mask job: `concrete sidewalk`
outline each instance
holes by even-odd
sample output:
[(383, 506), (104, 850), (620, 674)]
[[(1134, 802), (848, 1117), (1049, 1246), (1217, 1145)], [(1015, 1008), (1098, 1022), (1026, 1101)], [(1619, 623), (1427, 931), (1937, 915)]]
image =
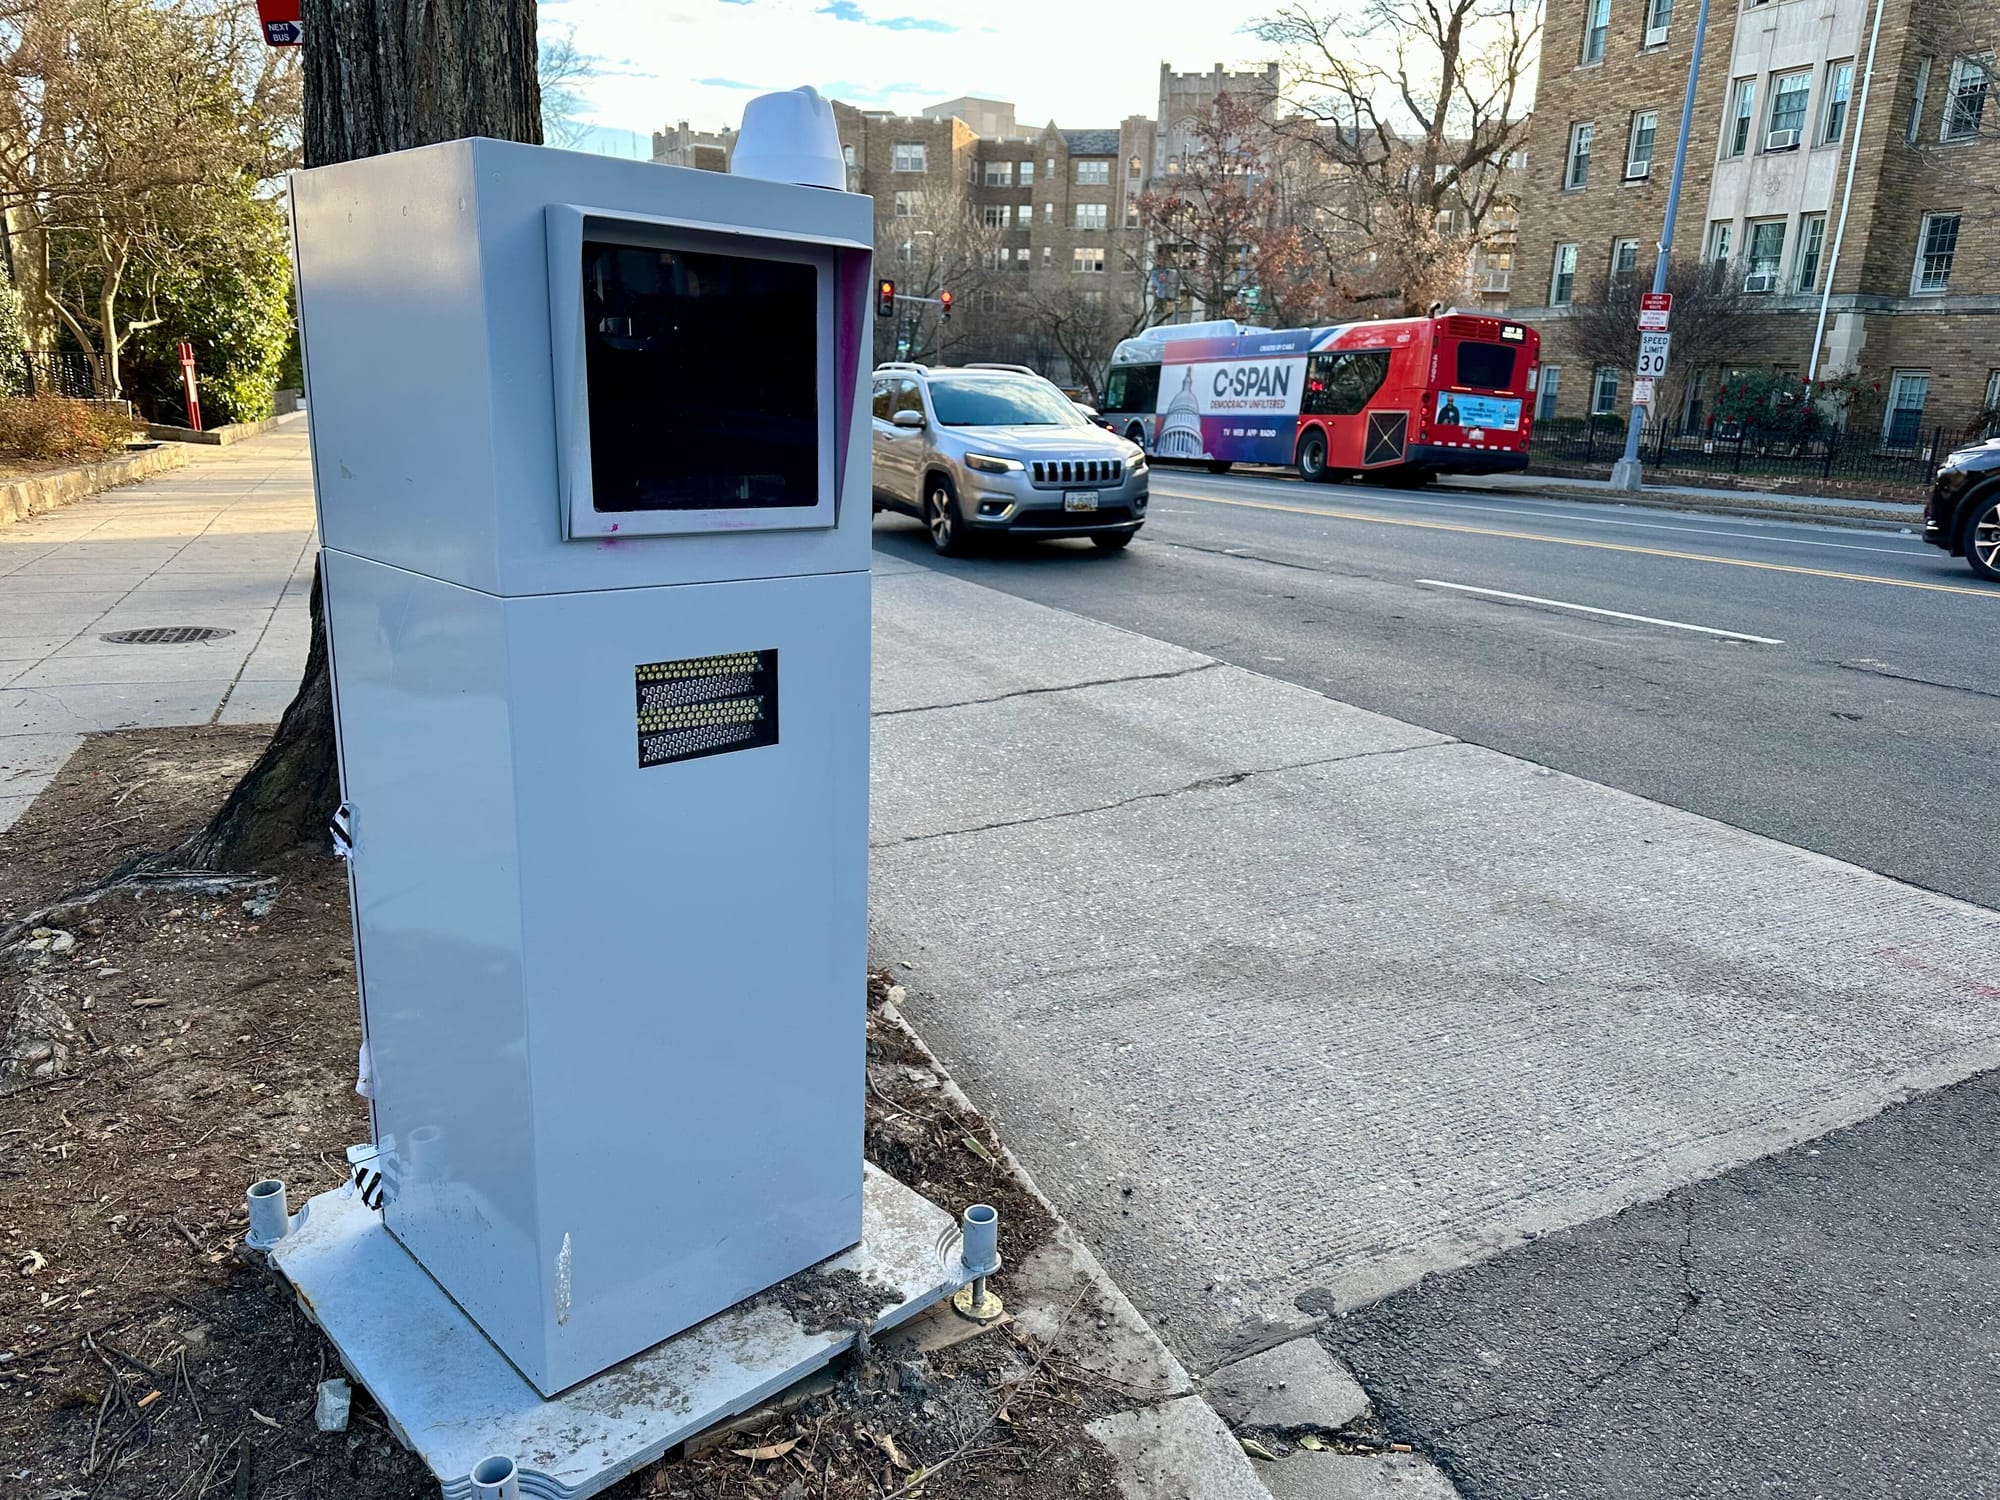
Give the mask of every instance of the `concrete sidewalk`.
[[(88, 732), (120, 728), (276, 721), (296, 690), (308, 647), (314, 516), (304, 417), (300, 415), (265, 436), (201, 454), (188, 466), (0, 529), (0, 830), (10, 826)], [(203, 625), (229, 632), (216, 640), (187, 644), (118, 644), (102, 639), (115, 631)]]
[(1646, 482), (1638, 493), (1613, 488), (1608, 479), (1525, 474), (1447, 477), (1442, 483), (1449, 488), (1527, 494), (1745, 516), (1765, 516), (1897, 529), (1921, 524), (1922, 502), (1791, 493), (1672, 482)]

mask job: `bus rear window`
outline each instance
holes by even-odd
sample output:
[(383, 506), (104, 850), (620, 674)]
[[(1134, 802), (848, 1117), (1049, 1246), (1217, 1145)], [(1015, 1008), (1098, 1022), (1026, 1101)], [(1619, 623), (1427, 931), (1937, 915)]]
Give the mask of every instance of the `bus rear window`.
[(1456, 359), (1456, 384), (1485, 390), (1508, 390), (1512, 388), (1513, 370), (1517, 350), (1511, 347), (1489, 343), (1466, 341), (1459, 344)]

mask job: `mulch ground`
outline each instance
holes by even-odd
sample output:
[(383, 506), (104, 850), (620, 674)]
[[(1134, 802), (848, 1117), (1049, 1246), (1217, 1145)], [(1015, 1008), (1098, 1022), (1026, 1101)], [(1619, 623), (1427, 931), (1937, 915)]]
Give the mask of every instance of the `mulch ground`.
[[(436, 1495), (436, 1484), (358, 1389), (348, 1431), (322, 1435), (312, 1418), (317, 1384), (341, 1368), (277, 1276), (240, 1253), (245, 1185), (266, 1174), (286, 1178), (295, 1203), (344, 1179), (344, 1147), (367, 1137), (367, 1110), (353, 1091), (359, 1028), (344, 869), (330, 857), (302, 852), (274, 868), (264, 889), (120, 888), (5, 938), (10, 927), (200, 825), (259, 750), (264, 731), (214, 728), (130, 732), (92, 737), (0, 844), (0, 1189), (0, 1493), (64, 1500), (127, 1496), (158, 1500), (368, 1500)], [(1132, 1401), (1005, 1324), (943, 1352), (849, 1358), (831, 1388), (694, 1456), (674, 1455), (607, 1492), (619, 1496), (873, 1500), (909, 1496), (1054, 1500), (1115, 1494), (1107, 1456), (1082, 1433), (1084, 1422)], [(948, 1097), (923, 1050), (879, 1013), (887, 984), (870, 982), (868, 1155), (887, 1171), (946, 1206), (986, 1200), (1000, 1207), (1003, 1256), (1017, 1266), (1054, 1228), (1041, 1205), (1005, 1168), (986, 1122)]]

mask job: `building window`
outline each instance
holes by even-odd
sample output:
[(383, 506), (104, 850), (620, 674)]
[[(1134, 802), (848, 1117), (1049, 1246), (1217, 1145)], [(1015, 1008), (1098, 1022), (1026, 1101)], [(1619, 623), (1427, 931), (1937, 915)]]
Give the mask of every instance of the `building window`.
[(979, 291), (977, 304), (980, 312), (987, 314), (994, 314), (1000, 310), (1001, 302), (1001, 295), (997, 289), (991, 288), (984, 288)]
[(1561, 366), (1545, 366), (1540, 371), (1535, 415), (1538, 420), (1548, 420), (1555, 417), (1561, 376)]
[(1013, 185), (1013, 162), (986, 162), (984, 169), (984, 185), (990, 187), (1007, 187)]
[(1075, 205), (1075, 228), (1079, 230), (1102, 230), (1108, 227), (1108, 205), (1104, 203), (1080, 203)]
[(1629, 290), (1636, 273), (1638, 242), (1635, 238), (1614, 240), (1611, 255), (1609, 280), (1613, 293)]
[(1906, 138), (1913, 143), (1917, 140), (1921, 129), (1921, 121), (1926, 101), (1932, 58), (1925, 55), (1919, 59), (1914, 77), (1912, 98), (1905, 130)]
[(1129, 159), (1128, 166), (1128, 178), (1137, 182), (1142, 176), (1142, 159), (1136, 154)]
[(1050, 156), (1046, 158), (1045, 167), (1045, 174), (1048, 179), (1053, 181), (1056, 174), (1056, 160), (1054, 156)]
[(1614, 414), (1617, 404), (1619, 380), (1618, 371), (1609, 366), (1599, 366), (1594, 373), (1590, 410), (1592, 416)]
[(914, 249), (912, 241), (905, 240), (897, 248), (897, 258), (900, 264), (907, 266), (914, 264)]
[(1983, 401), (1982, 415), (1985, 419), (1981, 431), (1982, 437), (1992, 437), (2000, 434), (2000, 367), (1989, 371)]
[(1610, 9), (1610, 0), (1589, 0), (1582, 50), (1582, 63), (1589, 64), (1601, 62), (1604, 56), (1609, 25)]
[(1625, 176), (1629, 179), (1636, 179), (1647, 175), (1653, 155), (1657, 131), (1657, 111), (1638, 112), (1632, 116), (1628, 147), (1628, 169)]
[(1732, 247), (1732, 221), (1726, 220), (1711, 221), (1708, 240), (1707, 260), (1725, 262), (1730, 259)]
[(908, 172), (921, 173), (927, 171), (927, 148), (924, 142), (897, 142), (893, 144), (892, 167), (895, 172)]
[(1031, 160), (1023, 160), (1017, 164), (1018, 170), (1018, 185), (1025, 188), (1033, 185), (1035, 178), (1035, 163)]
[(1926, 214), (1922, 222), (1917, 259), (1913, 277), (1912, 292), (1916, 294), (1941, 293), (1948, 289), (1960, 226), (1960, 214)]
[(1004, 230), (1010, 228), (1011, 210), (1010, 205), (986, 205), (981, 208), (981, 218), (983, 226), (990, 229)]
[(1747, 148), (1755, 114), (1756, 78), (1745, 78), (1735, 81), (1733, 105), (1725, 136), (1725, 157), (1737, 157), (1743, 155)]
[(1951, 141), (1968, 139), (1977, 135), (1981, 126), (1993, 64), (1993, 53), (1959, 57), (1953, 63), (1949, 84), (1941, 139)]
[(1054, 224), (1054, 202), (1045, 202), (1043, 206), (1043, 224), (1050, 225)]
[(1075, 181), (1078, 186), (1109, 186), (1110, 162), (1106, 160), (1080, 160), (1075, 163)]
[(916, 216), (920, 193), (910, 190), (897, 190), (894, 195), (894, 204), (893, 213), (895, 218), (910, 218)]
[(1052, 247), (1045, 245), (1042, 248), (1042, 263), (1045, 270), (1051, 267), (1053, 254)]
[(1016, 251), (1017, 269), (1023, 272), (1029, 271), (1031, 262), (1031, 248), (1023, 246)]
[(1577, 267), (1578, 247), (1573, 242), (1555, 246), (1549, 302), (1551, 306), (1565, 306), (1571, 303)]
[(1105, 267), (1105, 255), (1102, 247), (1075, 247), (1073, 251), (1073, 262), (1072, 269), (1074, 273), (1101, 274)]
[[(1810, 71), (1799, 71), (1774, 77), (1768, 130), (1774, 136), (1781, 132), (1791, 132), (1791, 145), (1796, 145), (1803, 135), (1809, 101)], [(1772, 149), (1772, 142), (1767, 138), (1766, 149)], [(1775, 149), (1789, 149), (1789, 145), (1780, 145)]]
[(1140, 227), (1140, 208), (1137, 199), (1127, 201), (1125, 219), (1125, 226), (1129, 229), (1136, 229)]
[(1912, 448), (1918, 443), (1928, 391), (1929, 376), (1927, 371), (1898, 370), (1892, 373), (1890, 398), (1885, 415), (1884, 436), (1891, 447)]
[(1815, 290), (1823, 256), (1827, 216), (1822, 214), (1804, 218), (1801, 222), (1801, 237), (1796, 270), (1796, 289), (1803, 294)]
[(1587, 123), (1572, 125), (1564, 184), (1566, 190), (1579, 190), (1587, 185), (1594, 132), (1594, 125)]
[(1750, 274), (1771, 276), (1774, 285), (1781, 263), (1786, 231), (1786, 220), (1778, 219), (1752, 223), (1748, 227), (1747, 254), (1747, 270)]
[(1851, 60), (1829, 63), (1827, 78), (1827, 95), (1820, 139), (1822, 144), (1832, 144), (1842, 139), (1852, 91), (1854, 65)]

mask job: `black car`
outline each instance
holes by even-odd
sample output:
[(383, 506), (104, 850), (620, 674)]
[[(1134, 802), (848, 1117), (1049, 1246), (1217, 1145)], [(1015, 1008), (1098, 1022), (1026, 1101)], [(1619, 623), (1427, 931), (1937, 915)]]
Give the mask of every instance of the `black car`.
[(1923, 540), (1965, 558), (1977, 575), (2000, 582), (2000, 436), (1953, 451), (1941, 465), (1925, 508)]

